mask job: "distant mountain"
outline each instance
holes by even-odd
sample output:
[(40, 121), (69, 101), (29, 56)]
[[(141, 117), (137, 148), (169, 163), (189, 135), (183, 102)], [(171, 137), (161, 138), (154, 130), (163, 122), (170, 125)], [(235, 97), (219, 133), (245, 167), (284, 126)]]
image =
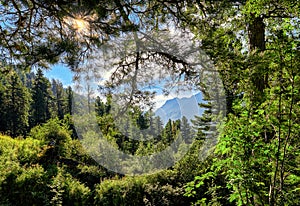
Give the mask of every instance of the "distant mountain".
[(169, 119), (174, 120), (181, 119), (184, 115), (189, 121), (194, 118), (195, 114), (196, 115), (198, 116), (202, 114), (204, 108), (200, 108), (199, 105), (200, 102), (203, 102), (201, 93), (197, 93), (197, 94), (190, 97), (178, 98), (174, 98), (166, 101), (164, 105), (159, 108), (155, 111), (155, 115), (160, 117), (164, 124), (166, 124)]

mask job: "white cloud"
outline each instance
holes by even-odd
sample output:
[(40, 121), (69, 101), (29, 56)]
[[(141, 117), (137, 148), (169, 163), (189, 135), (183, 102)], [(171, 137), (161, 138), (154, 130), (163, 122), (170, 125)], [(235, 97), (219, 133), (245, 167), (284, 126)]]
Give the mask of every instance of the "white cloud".
[(155, 109), (157, 109), (164, 105), (164, 103), (168, 100), (176, 98), (182, 98), (186, 97), (188, 98), (200, 92), (195, 90), (194, 90), (192, 91), (185, 91), (178, 93), (174, 93), (174, 92), (169, 94), (169, 95), (160, 94), (155, 96), (153, 100), (155, 103)]
[(167, 96), (162, 94), (160, 95), (156, 95), (153, 101), (155, 102), (155, 109), (160, 108), (166, 101), (170, 99), (175, 98), (176, 97), (172, 97), (169, 95)]

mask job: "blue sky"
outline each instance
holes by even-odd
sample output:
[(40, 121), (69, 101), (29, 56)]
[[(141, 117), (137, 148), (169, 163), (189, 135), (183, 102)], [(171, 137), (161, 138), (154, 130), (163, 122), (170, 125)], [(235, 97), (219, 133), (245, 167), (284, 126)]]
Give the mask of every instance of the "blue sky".
[(53, 66), (52, 66), (50, 70), (44, 72), (44, 75), (51, 80), (52, 79), (57, 79), (61, 81), (65, 87), (72, 85), (72, 77), (73, 75), (70, 69), (67, 67), (61, 64), (57, 64)]
[[(52, 79), (57, 79), (62, 82), (65, 88), (68, 86), (72, 86), (74, 84), (72, 81), (73, 74), (69, 68), (62, 64), (57, 64), (52, 66), (50, 70), (46, 70), (44, 71), (44, 75), (51, 80)], [(166, 101), (166, 100), (178, 97), (178, 98), (187, 97), (194, 95), (200, 91), (198, 91), (194, 90), (181, 93), (180, 95), (171, 93), (172, 94), (165, 96), (162, 92), (162, 85), (159, 84), (155, 86), (151, 86), (151, 89), (147, 87), (147, 90), (154, 91), (158, 92), (155, 96), (156, 107), (161, 107)], [(106, 78), (108, 78), (107, 74), (111, 74), (108, 71), (106, 75), (105, 73)]]

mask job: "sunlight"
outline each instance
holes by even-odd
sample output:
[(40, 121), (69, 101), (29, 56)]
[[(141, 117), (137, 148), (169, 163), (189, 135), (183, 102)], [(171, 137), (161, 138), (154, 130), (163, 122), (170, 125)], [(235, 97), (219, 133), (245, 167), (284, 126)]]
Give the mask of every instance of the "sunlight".
[(64, 20), (65, 23), (68, 27), (74, 29), (76, 33), (76, 37), (79, 38), (84, 36), (89, 35), (90, 31), (90, 26), (89, 22), (84, 19), (81, 17), (76, 17), (74, 18), (70, 17), (66, 17)]
[(76, 29), (79, 33), (84, 32), (84, 33), (89, 30), (89, 23), (86, 21), (82, 19), (77, 18), (73, 20), (73, 25), (74, 29)]

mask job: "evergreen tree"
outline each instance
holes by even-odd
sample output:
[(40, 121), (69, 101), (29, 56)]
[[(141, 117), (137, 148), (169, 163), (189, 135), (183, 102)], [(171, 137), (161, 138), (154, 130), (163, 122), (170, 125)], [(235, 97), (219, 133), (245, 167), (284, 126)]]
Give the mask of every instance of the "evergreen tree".
[(154, 134), (156, 135), (155, 138), (154, 142), (156, 143), (161, 141), (162, 140), (163, 130), (163, 123), (160, 118), (161, 117), (158, 116), (154, 117), (153, 122), (154, 123), (150, 125), (153, 125)]
[(32, 127), (39, 124), (44, 123), (51, 118), (51, 107), (53, 100), (53, 99), (50, 88), (50, 83), (48, 79), (44, 77), (43, 73), (41, 69), (38, 69), (35, 80), (34, 81), (33, 86), (31, 90), (32, 101), (31, 106), (31, 111), (30, 126)]
[[(6, 128), (5, 117), (7, 111), (5, 109), (5, 95), (4, 97), (5, 93), (5, 83), (4, 74), (3, 76), (1, 72), (0, 74), (0, 131), (4, 132)], [(2, 67), (1, 70), (2, 72)]]
[(207, 91), (208, 90), (202, 89), (203, 102), (199, 103), (199, 107), (203, 108), (204, 110), (202, 115), (200, 116), (195, 116), (195, 119), (191, 120), (192, 124), (193, 122), (193, 127), (196, 131), (196, 139), (199, 140), (204, 140), (208, 134), (210, 129), (211, 131), (216, 128), (211, 128), (213, 127), (212, 118), (212, 102)]
[(137, 116), (138, 116), (136, 120), (136, 122), (138, 126), (141, 130), (147, 129), (149, 126), (149, 121), (146, 116), (146, 114), (141, 113), (143, 112), (138, 112)]
[[(208, 189), (210, 196), (201, 200), (203, 204), (228, 204), (229, 199), (231, 204), (244, 205), (295, 205), (299, 203), (290, 197), (298, 197), (295, 191), (299, 175), (294, 166), (299, 160), (299, 153), (286, 150), (288, 146), (292, 148), (299, 148), (292, 138), (298, 136), (298, 131), (291, 129), (298, 126), (298, 120), (291, 117), (298, 116), (298, 108), (291, 106), (297, 101), (295, 98), (298, 85), (295, 80), (298, 58), (297, 45), (299, 45), (299, 21), (299, 5), (299, 1), (263, 1), (220, 1), (200, 2), (186, 9), (187, 24), (201, 40), (203, 48), (209, 54), (221, 75), (227, 95), (227, 121), (221, 133), (216, 151), (217, 158), (215, 158), (211, 169), (197, 179), (199, 185), (209, 183), (211, 185)], [(205, 129), (205, 122), (210, 121), (208, 114), (206, 119), (201, 119), (195, 124), (203, 123), (197, 126)], [(199, 18), (195, 17), (192, 11), (199, 8)], [(229, 188), (230, 192), (226, 194), (222, 193)]]
[(63, 87), (63, 84), (58, 80), (54, 80), (53, 78), (52, 83), (52, 91), (54, 98), (56, 104), (55, 105), (56, 112), (59, 119), (63, 119), (65, 114), (67, 113), (67, 109), (66, 100), (67, 102), (65, 91)]
[(98, 96), (97, 95), (95, 102), (95, 109), (96, 115), (101, 117), (102, 116), (105, 114), (106, 114), (105, 103), (101, 101), (100, 97)]
[(172, 121), (170, 118), (164, 128), (163, 133), (163, 140), (164, 144), (169, 144), (173, 142), (177, 137), (179, 133), (180, 127), (180, 120)]
[(163, 139), (165, 143), (168, 143), (172, 141), (173, 140), (172, 125), (173, 127), (172, 120), (169, 119), (166, 125), (165, 126), (163, 134)]
[(11, 71), (7, 78), (6, 87), (4, 91), (4, 99), (2, 107), (6, 111), (3, 117), (5, 124), (4, 131), (10, 135), (14, 137), (21, 135), (25, 135), (28, 128), (29, 105), (29, 94), (26, 87), (22, 83), (19, 77), (15, 71)]
[(180, 127), (180, 129), (181, 135), (185, 142), (190, 144), (191, 143), (192, 143), (194, 137), (194, 133), (193, 130), (190, 125), (187, 118), (184, 115), (181, 120)]
[(73, 92), (71, 86), (68, 86), (66, 91), (67, 95), (67, 114), (68, 114), (72, 115), (72, 111), (73, 111), (72, 107), (73, 103)]

